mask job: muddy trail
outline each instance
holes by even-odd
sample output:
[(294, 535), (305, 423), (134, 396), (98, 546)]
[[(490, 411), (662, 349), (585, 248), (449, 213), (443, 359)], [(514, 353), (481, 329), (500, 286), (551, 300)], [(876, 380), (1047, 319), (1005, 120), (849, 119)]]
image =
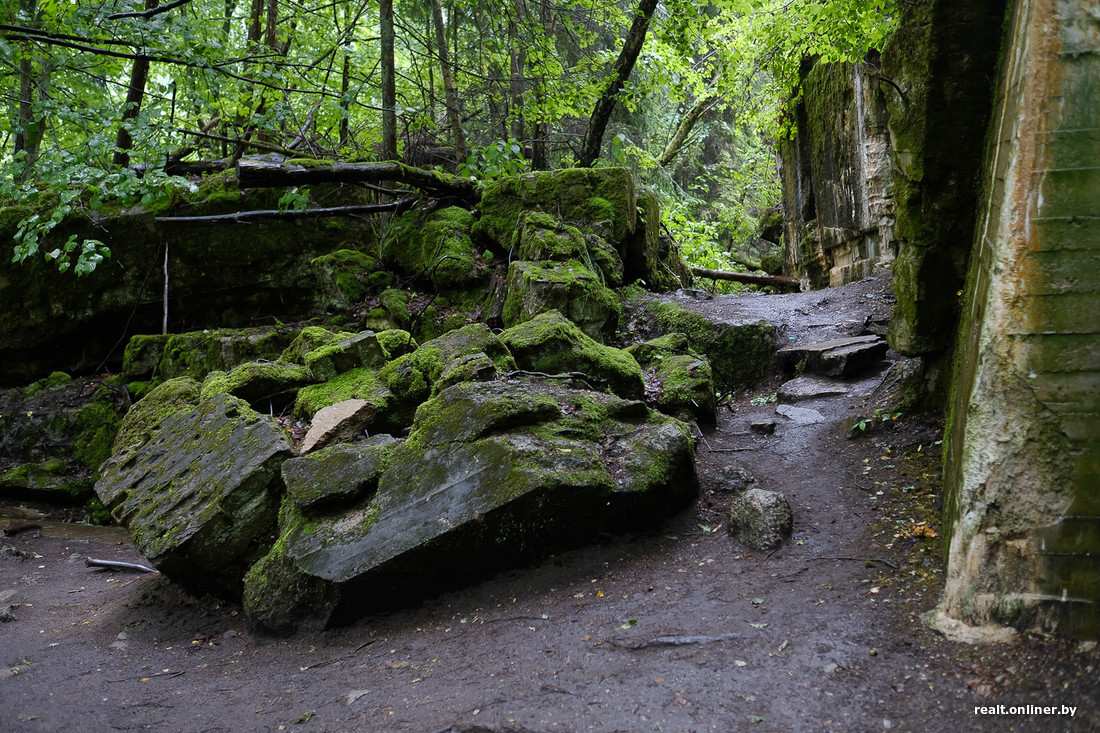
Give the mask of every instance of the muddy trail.
[[(0, 726), (1, 731), (389, 731), (434, 732), (665, 731), (1080, 731), (1100, 729), (1100, 688), (1095, 645), (1034, 638), (978, 647), (952, 642), (924, 627), (919, 616), (934, 606), (943, 583), (938, 498), (942, 425), (932, 416), (889, 411), (909, 366), (890, 353), (884, 362), (827, 395), (797, 401), (802, 411), (780, 410), (781, 377), (737, 395), (719, 410), (718, 426), (698, 438), (700, 498), (653, 535), (613, 537), (408, 609), (313, 635), (276, 639), (250, 634), (237, 607), (214, 599), (192, 597), (158, 575), (88, 567), (85, 558), (143, 562), (122, 530), (61, 523), (55, 513), (0, 506), (1, 526), (25, 529), (3, 538), (0, 572)], [(882, 277), (823, 292), (679, 299), (682, 304), (733, 321), (770, 320), (786, 342), (810, 342), (883, 330), (891, 308), (888, 280)], [(783, 492), (794, 510), (794, 533), (778, 550), (762, 554), (737, 544), (725, 531), (731, 475), (751, 475), (753, 487)], [(777, 423), (770, 436), (749, 429), (759, 420)], [(864, 424), (848, 439), (844, 421)]]

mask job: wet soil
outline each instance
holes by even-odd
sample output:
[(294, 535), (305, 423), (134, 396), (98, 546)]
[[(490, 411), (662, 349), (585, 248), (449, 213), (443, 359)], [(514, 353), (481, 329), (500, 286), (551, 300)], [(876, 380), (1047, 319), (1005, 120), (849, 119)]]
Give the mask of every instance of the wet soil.
[[(653, 535), (610, 538), (408, 609), (316, 634), (277, 639), (251, 634), (236, 606), (213, 598), (194, 598), (159, 575), (88, 567), (85, 558), (143, 562), (122, 530), (69, 524), (13, 506), (0, 507), (0, 526), (41, 525), (4, 537), (0, 561), (0, 611), (13, 618), (0, 624), (0, 730), (5, 731), (502, 731), (537, 733), (545, 731), (1083, 731), (1100, 729), (1099, 656), (1094, 645), (1029, 637), (1002, 644), (971, 646), (949, 641), (922, 625), (920, 615), (935, 606), (942, 584), (938, 505), (941, 426), (934, 416), (873, 411), (894, 401), (906, 364), (891, 355), (881, 366), (846, 385), (848, 393), (797, 403), (821, 414), (820, 422), (800, 422), (776, 413), (779, 378), (736, 395), (720, 410), (718, 427), (699, 436), (700, 498)], [(790, 343), (881, 330), (890, 309), (888, 282), (879, 278), (822, 293), (679, 300), (719, 318), (772, 321)], [(730, 465), (753, 474), (755, 487), (784, 492), (796, 516), (791, 538), (774, 552), (753, 552), (728, 536), (724, 514), (735, 494), (723, 490)], [(777, 422), (774, 435), (756, 435), (748, 424), (765, 419)], [(842, 420), (869, 418), (850, 440)]]

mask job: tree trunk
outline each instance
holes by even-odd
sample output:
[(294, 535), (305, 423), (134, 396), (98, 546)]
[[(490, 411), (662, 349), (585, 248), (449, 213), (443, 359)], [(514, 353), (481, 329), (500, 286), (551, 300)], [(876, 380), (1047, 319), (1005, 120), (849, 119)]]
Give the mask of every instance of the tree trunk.
[(462, 126), (461, 115), (454, 77), (453, 70), (450, 64), (444, 23), (442, 13), (441, 0), (431, 0), (432, 11), (437, 49), (440, 64), (445, 96), (448, 117), (452, 131), (456, 160), (461, 161), (465, 160), (468, 154), (465, 137)]
[(382, 158), (389, 160), (397, 160), (396, 92), (395, 73), (393, 0), (380, 0), (379, 13), (380, 37), (380, 60), (382, 80)]
[(434, 195), (454, 198), (465, 204), (472, 205), (478, 201), (480, 197), (475, 183), (466, 179), (435, 171), (430, 171), (396, 162), (360, 163), (336, 163), (329, 165), (302, 166), (291, 161), (279, 163), (257, 160), (241, 159), (236, 164), (238, 185), (242, 188), (307, 186), (322, 183), (354, 183), (396, 181), (417, 187)]
[(682, 120), (673, 136), (669, 141), (657, 162), (659, 167), (664, 167), (670, 164), (681, 151), (687, 139), (698, 122), (720, 97), (717, 93), (709, 91), (697, 99)]
[[(124, 168), (130, 164), (129, 151), (134, 143), (127, 127), (127, 123), (138, 117), (143, 100), (150, 64), (148, 58), (139, 58), (134, 61), (119, 129), (116, 138), (116, 150), (113, 156), (113, 164)], [(159, 4), (159, 0), (145, 0), (145, 11), (155, 9)]]
[(602, 139), (622, 86), (628, 79), (642, 49), (650, 22), (659, 0), (641, 0), (622, 50), (613, 67), (611, 76), (600, 98), (596, 104), (587, 128), (577, 166), (582, 167), (590, 167), (599, 156), (602, 145)]
[(704, 278), (775, 287), (786, 289), (799, 289), (800, 281), (796, 278), (782, 276), (764, 275), (760, 274), (719, 271), (696, 267), (690, 267), (691, 271), (695, 276)]

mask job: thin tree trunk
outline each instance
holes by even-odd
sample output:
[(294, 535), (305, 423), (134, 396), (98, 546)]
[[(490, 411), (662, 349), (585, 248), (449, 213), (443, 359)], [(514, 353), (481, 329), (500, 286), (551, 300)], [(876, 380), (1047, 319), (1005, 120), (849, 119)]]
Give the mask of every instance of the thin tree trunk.
[(669, 165), (681, 151), (687, 139), (698, 122), (702, 117), (718, 100), (720, 95), (714, 92), (707, 92), (698, 98), (681, 121), (676, 131), (666, 146), (658, 161), (658, 166), (663, 167)]
[[(133, 141), (126, 124), (138, 117), (143, 99), (150, 66), (149, 58), (139, 58), (134, 61), (119, 129), (116, 138), (116, 150), (113, 156), (113, 164), (124, 168), (130, 164), (129, 151), (132, 147)], [(145, 0), (145, 11), (155, 9), (159, 4), (159, 0)]]
[(350, 104), (348, 98), (350, 71), (350, 56), (345, 51), (343, 61), (341, 83), (341, 99), (340, 103), (341, 115), (339, 126), (339, 145), (342, 150), (348, 146), (349, 140), (349, 130)]
[(380, 0), (379, 13), (380, 37), (380, 60), (382, 80), (382, 157), (387, 160), (397, 160), (396, 92), (395, 71), (393, 6), (392, 0)]
[(659, 0), (642, 0), (620, 54), (613, 67), (611, 77), (595, 106), (586, 131), (577, 167), (590, 167), (599, 156), (602, 145), (603, 136), (622, 87), (628, 79), (643, 47), (648, 27)]
[(453, 72), (450, 64), (441, 4), (441, 0), (431, 0), (432, 9), (437, 49), (440, 63), (448, 117), (452, 131), (456, 159), (460, 161), (465, 160), (467, 156), (467, 150), (465, 137), (462, 126), (461, 115)]

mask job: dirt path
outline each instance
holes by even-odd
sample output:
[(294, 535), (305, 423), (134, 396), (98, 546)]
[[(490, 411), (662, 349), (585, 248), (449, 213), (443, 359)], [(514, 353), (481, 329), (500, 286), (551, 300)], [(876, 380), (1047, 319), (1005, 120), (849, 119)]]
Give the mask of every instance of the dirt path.
[[(858, 440), (845, 440), (839, 422), (851, 414), (869, 414), (901, 366), (885, 365), (841, 395), (797, 404), (820, 412), (822, 421), (796, 425), (764, 400), (780, 382), (740, 395), (699, 443), (700, 499), (656, 535), (612, 538), (409, 609), (312, 636), (281, 640), (252, 636), (234, 606), (189, 596), (158, 576), (86, 568), (84, 557), (141, 561), (122, 531), (37, 521), (43, 528), (6, 537), (0, 563), (0, 612), (12, 605), (13, 620), (0, 624), (0, 731), (413, 731), (830, 731), (1100, 730), (1100, 693), (1095, 646), (1031, 639), (980, 648), (951, 643), (923, 628), (918, 615), (934, 605), (940, 586), (939, 539), (923, 536), (923, 525), (936, 532), (937, 425), (909, 414)], [(813, 340), (880, 327), (890, 305), (881, 279), (823, 293), (696, 300), (695, 307), (735, 319), (764, 317), (780, 325), (783, 338)], [(784, 492), (796, 513), (792, 539), (772, 554), (749, 552), (725, 534), (725, 510), (734, 496), (720, 490), (722, 472), (734, 463), (756, 476), (755, 486)], [(1073, 706), (1074, 716), (1042, 714), (975, 715), (976, 706)], [(778, 423), (773, 436), (751, 434), (748, 423), (765, 417)]]

